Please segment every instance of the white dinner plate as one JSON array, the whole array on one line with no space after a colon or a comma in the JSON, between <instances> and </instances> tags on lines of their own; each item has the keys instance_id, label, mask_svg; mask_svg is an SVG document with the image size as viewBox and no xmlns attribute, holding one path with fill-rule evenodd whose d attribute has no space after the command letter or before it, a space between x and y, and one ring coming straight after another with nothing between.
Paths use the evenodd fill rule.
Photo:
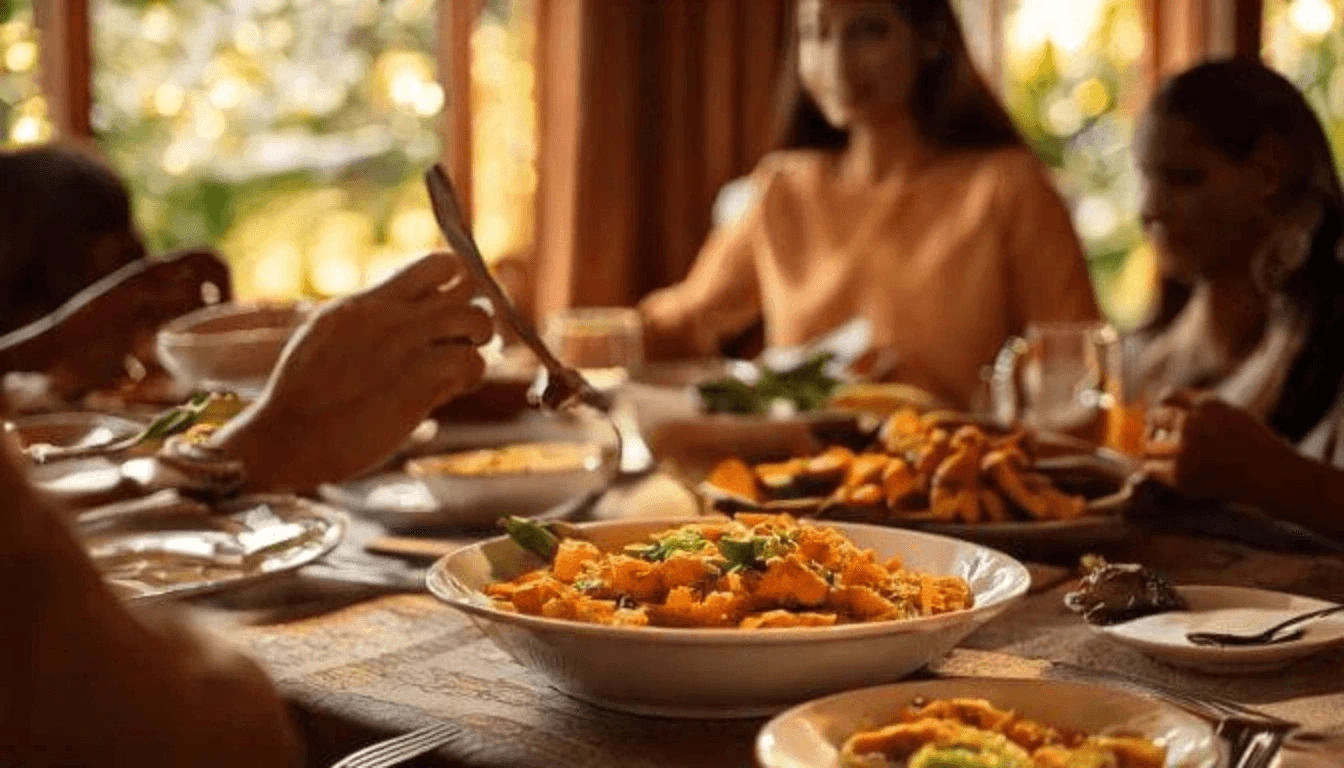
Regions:
<instances>
[{"instance_id":1,"label":"white dinner plate","mask_svg":"<svg viewBox=\"0 0 1344 768\"><path fill-rule=\"evenodd\" d=\"M1328 602L1302 596L1249 588L1213 586L1183 586L1176 589L1189 604L1189 610L1163 613L1093 629L1116 642L1132 647L1161 662L1212 674L1229 675L1254 674L1278 670L1294 662L1344 644L1344 616L1327 617L1306 625L1303 637L1298 640L1270 645L1242 647L1197 646L1185 639L1188 632L1256 633L1299 614L1331 606Z\"/></svg>"},{"instance_id":2,"label":"white dinner plate","mask_svg":"<svg viewBox=\"0 0 1344 768\"><path fill-rule=\"evenodd\" d=\"M221 591L291 572L326 555L340 543L347 529L347 517L331 507L288 495L248 495L208 508L191 503L146 507L137 514L118 515L94 527L80 525L80 541L111 589L126 600L143 600L185 597Z\"/></svg>"},{"instance_id":3,"label":"white dinner plate","mask_svg":"<svg viewBox=\"0 0 1344 768\"><path fill-rule=\"evenodd\" d=\"M1097 734L1141 735L1167 748L1167 768L1215 768L1222 759L1222 748L1209 723L1155 699L1143 698L1109 688L1078 683L1031 680L961 679L910 682L852 691L824 698L790 709L769 722L758 735L755 754L763 768L841 768L840 749L854 732L894 722L902 709L917 699L977 698L1045 724Z\"/></svg>"}]
</instances>

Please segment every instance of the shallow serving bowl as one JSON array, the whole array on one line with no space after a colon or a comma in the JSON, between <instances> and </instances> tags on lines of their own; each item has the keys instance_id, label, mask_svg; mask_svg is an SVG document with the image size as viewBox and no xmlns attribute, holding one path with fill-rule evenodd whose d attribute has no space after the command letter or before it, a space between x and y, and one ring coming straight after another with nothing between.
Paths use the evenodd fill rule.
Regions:
<instances>
[{"instance_id":1,"label":"shallow serving bowl","mask_svg":"<svg viewBox=\"0 0 1344 768\"><path fill-rule=\"evenodd\" d=\"M1135 696L1115 689L1078 683L1032 680L965 679L909 682L848 692L811 702L785 712L767 724L758 736L755 755L763 768L841 768L840 751L845 741L855 732L895 722L900 711L917 698L932 699L971 698L987 700L1000 709L1008 709L1044 724L1094 734L1135 735L1148 738L1167 748L1167 768L1213 768L1221 764L1222 750L1210 724L1188 713L1157 700Z\"/></svg>"},{"instance_id":2,"label":"shallow serving bowl","mask_svg":"<svg viewBox=\"0 0 1344 768\"><path fill-rule=\"evenodd\" d=\"M861 547L874 549L880 560L900 554L908 568L940 575L959 575L967 579L976 598L973 609L920 619L812 628L756 630L607 627L500 611L480 592L487 584L541 567L541 562L506 538L492 539L460 550L439 560L427 573L427 586L438 598L467 613L490 638L522 664L546 676L560 691L601 706L646 715L711 718L762 716L816 696L857 687L898 680L948 652L953 646L1027 592L1030 578L1025 568L1012 558L982 546L918 532L851 523L817 523L842 532ZM614 550L666 529L702 519L604 522L579 526L586 536L604 550Z\"/></svg>"},{"instance_id":3,"label":"shallow serving bowl","mask_svg":"<svg viewBox=\"0 0 1344 768\"><path fill-rule=\"evenodd\" d=\"M175 378L192 388L235 392L252 398L260 393L289 339L310 314L311 307L304 304L228 303L201 309L175 319L160 330L157 337L157 350L161 362Z\"/></svg>"},{"instance_id":4,"label":"shallow serving bowl","mask_svg":"<svg viewBox=\"0 0 1344 768\"><path fill-rule=\"evenodd\" d=\"M421 503L428 502L443 521L464 528L492 528L502 516L534 516L604 488L615 473L616 454L598 443L576 443L575 447L582 445L588 454L582 467L553 471L524 471L483 474L467 474L439 471L436 466L445 456L424 456L409 460L404 467L408 478L417 483Z\"/></svg>"}]
</instances>

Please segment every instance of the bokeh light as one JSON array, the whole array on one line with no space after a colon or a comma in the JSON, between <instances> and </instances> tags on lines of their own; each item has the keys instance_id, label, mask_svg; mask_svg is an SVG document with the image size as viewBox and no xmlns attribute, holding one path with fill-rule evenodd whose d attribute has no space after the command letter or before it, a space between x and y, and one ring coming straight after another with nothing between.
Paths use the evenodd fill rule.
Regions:
<instances>
[{"instance_id":1,"label":"bokeh light","mask_svg":"<svg viewBox=\"0 0 1344 768\"><path fill-rule=\"evenodd\" d=\"M103 149L133 187L139 220L155 251L213 243L234 267L237 292L244 297L342 294L359 289L442 243L420 182L422 170L440 157L441 119L450 98L436 76L435 0L255 0L246 3L229 0L94 0L94 127ZM487 259L526 251L531 245L536 172L536 116L532 61L535 39L534 0L488 0L473 34L474 220ZM23 138L42 133L31 121L7 124ZM27 57L28 53L0 43L0 62Z\"/></svg>"},{"instance_id":2,"label":"bokeh light","mask_svg":"<svg viewBox=\"0 0 1344 768\"><path fill-rule=\"evenodd\" d=\"M1266 0L1264 57L1267 62L1283 73L1302 90L1322 121L1333 147L1337 164L1344 164L1344 0Z\"/></svg>"},{"instance_id":3,"label":"bokeh light","mask_svg":"<svg viewBox=\"0 0 1344 768\"><path fill-rule=\"evenodd\" d=\"M39 50L36 30L34 26L31 0L10 0L0 3L0 145L18 146L42 143L53 138L54 128L49 118L46 102L42 95L39 77Z\"/></svg>"}]
</instances>

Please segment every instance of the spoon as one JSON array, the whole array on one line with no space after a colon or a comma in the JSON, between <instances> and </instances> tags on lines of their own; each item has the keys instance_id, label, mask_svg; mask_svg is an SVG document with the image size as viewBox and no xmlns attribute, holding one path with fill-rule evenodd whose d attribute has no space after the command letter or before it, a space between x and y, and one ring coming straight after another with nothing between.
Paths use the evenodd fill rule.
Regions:
<instances>
[{"instance_id":1,"label":"spoon","mask_svg":"<svg viewBox=\"0 0 1344 768\"><path fill-rule=\"evenodd\" d=\"M1337 605L1316 610L1296 616L1255 634L1239 634L1208 632L1191 632L1186 635L1186 639L1193 644L1201 646L1245 646L1279 644L1293 641L1299 639L1305 634L1305 630L1300 628L1286 634L1281 634L1286 630L1306 622L1344 612L1344 605Z\"/></svg>"},{"instance_id":2,"label":"spoon","mask_svg":"<svg viewBox=\"0 0 1344 768\"><path fill-rule=\"evenodd\" d=\"M541 397L542 403L555 410L572 402L583 403L604 413L611 412L612 400L608 395L596 389L581 373L560 361L545 344L531 325L520 313L494 279L465 223L458 196L448 175L441 165L435 164L425 173L425 180L437 222L448 243L465 262L480 288L507 324L536 356L548 374L546 387Z\"/></svg>"}]
</instances>

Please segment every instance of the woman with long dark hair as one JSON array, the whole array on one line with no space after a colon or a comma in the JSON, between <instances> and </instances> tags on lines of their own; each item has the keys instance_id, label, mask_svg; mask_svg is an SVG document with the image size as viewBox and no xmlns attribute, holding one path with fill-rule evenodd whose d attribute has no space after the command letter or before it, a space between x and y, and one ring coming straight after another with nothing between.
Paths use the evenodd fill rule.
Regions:
<instances>
[{"instance_id":1,"label":"woman with long dark hair","mask_svg":"<svg viewBox=\"0 0 1344 768\"><path fill-rule=\"evenodd\" d=\"M1143 219L1167 276L1188 285L1189 298L1167 328L1150 344L1141 363L1150 384L1178 390L1150 414L1145 450L1149 473L1191 496L1241 502L1330 531L1344 532L1344 474L1329 467L1344 460L1339 434L1344 408L1339 399L1344 363L1344 196L1326 135L1303 95L1286 79L1253 59L1203 63L1167 82L1153 100L1141 130L1137 149L1146 186Z\"/></svg>"},{"instance_id":2,"label":"woman with long dark hair","mask_svg":"<svg viewBox=\"0 0 1344 768\"><path fill-rule=\"evenodd\" d=\"M792 346L804 343L859 315L874 325L874 343L897 359L895 377L917 384L954 403L966 404L978 387L982 370L1008 338L1032 322L1094 320L1098 315L1083 256L1067 212L1045 174L972 64L962 32L948 0L799 0L796 37L784 78L776 150L754 173L755 204L737 223L712 236L685 282L652 295L641 306L649 352L656 357L716 354L721 343L762 319L769 345Z\"/></svg>"}]
</instances>

